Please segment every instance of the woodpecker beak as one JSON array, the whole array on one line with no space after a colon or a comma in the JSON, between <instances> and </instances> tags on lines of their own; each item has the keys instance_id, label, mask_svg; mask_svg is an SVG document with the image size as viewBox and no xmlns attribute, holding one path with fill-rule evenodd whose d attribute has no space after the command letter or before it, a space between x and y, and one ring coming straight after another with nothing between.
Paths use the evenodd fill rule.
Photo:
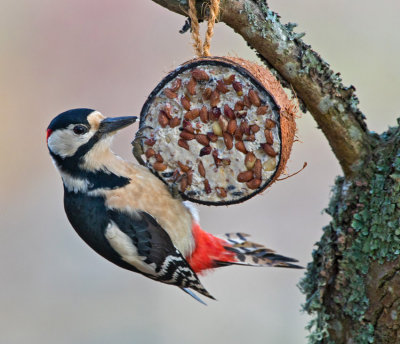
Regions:
<instances>
[{"instance_id":1,"label":"woodpecker beak","mask_svg":"<svg viewBox=\"0 0 400 344\"><path fill-rule=\"evenodd\" d=\"M128 126L132 124L137 120L137 116L124 116L126 117L105 118L105 119L101 121L98 131L102 134L110 133L116 131L117 131Z\"/></svg>"}]
</instances>

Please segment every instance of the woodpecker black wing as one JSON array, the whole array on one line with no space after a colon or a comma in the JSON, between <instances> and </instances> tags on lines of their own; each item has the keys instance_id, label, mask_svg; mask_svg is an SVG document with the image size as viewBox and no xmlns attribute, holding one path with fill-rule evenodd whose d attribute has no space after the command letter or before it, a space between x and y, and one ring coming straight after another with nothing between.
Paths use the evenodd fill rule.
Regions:
<instances>
[{"instance_id":1,"label":"woodpecker black wing","mask_svg":"<svg viewBox=\"0 0 400 344\"><path fill-rule=\"evenodd\" d=\"M210 298L214 299L206 290L202 285L197 276L180 252L176 248L173 244L168 234L149 213L138 211L127 213L113 209L108 211L110 222L105 232L105 235L112 248L117 252L123 261L132 265L142 273L148 277L161 282L178 286L188 293L186 288L190 288Z\"/></svg>"}]
</instances>

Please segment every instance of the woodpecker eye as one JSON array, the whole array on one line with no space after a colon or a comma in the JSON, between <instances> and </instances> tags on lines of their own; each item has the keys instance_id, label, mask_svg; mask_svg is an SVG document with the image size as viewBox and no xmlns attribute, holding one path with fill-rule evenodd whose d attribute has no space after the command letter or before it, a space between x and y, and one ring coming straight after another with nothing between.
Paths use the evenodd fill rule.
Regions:
<instances>
[{"instance_id":1,"label":"woodpecker eye","mask_svg":"<svg viewBox=\"0 0 400 344\"><path fill-rule=\"evenodd\" d=\"M88 131L86 127L82 125L76 125L75 127L74 125L73 131L75 134L80 135L84 134Z\"/></svg>"}]
</instances>

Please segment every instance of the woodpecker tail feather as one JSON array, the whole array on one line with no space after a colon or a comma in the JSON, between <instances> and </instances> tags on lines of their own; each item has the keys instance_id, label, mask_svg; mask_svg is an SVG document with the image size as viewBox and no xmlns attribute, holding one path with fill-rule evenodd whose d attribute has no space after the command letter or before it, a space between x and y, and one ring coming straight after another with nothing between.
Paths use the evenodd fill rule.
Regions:
<instances>
[{"instance_id":1,"label":"woodpecker tail feather","mask_svg":"<svg viewBox=\"0 0 400 344\"><path fill-rule=\"evenodd\" d=\"M165 260L156 275L147 275L147 276L156 280L167 284L171 284L180 287L184 291L200 302L205 303L195 295L189 288L211 299L216 300L204 287L200 281L195 271L193 271L189 264L177 249L175 252L170 252L170 254Z\"/></svg>"},{"instance_id":2,"label":"woodpecker tail feather","mask_svg":"<svg viewBox=\"0 0 400 344\"><path fill-rule=\"evenodd\" d=\"M204 305L208 306L207 305L207 304L192 291L188 288L181 288L181 289L192 297L196 300Z\"/></svg>"},{"instance_id":3,"label":"woodpecker tail feather","mask_svg":"<svg viewBox=\"0 0 400 344\"><path fill-rule=\"evenodd\" d=\"M235 261L215 260L215 263L219 266L224 266L236 264L237 265L260 266L265 266L280 267L302 269L303 267L292 263L298 262L298 260L277 254L272 250L260 244L254 243L245 239L250 235L243 233L227 233L222 235L216 236L225 241L229 244L224 246L225 250L234 253L235 257Z\"/></svg>"},{"instance_id":4,"label":"woodpecker tail feather","mask_svg":"<svg viewBox=\"0 0 400 344\"><path fill-rule=\"evenodd\" d=\"M182 288L182 290L183 290L197 300L205 304L205 303L200 300L193 292L188 289L189 288L190 288L203 295L211 299L216 300L202 285L200 282L200 281L197 280L198 283L192 283L186 288Z\"/></svg>"}]
</instances>

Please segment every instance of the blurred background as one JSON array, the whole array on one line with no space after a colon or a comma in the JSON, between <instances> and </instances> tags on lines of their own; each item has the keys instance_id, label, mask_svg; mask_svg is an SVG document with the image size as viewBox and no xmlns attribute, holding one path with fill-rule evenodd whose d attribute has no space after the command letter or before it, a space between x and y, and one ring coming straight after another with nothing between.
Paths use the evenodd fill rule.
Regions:
<instances>
[{"instance_id":1,"label":"blurred background","mask_svg":"<svg viewBox=\"0 0 400 344\"><path fill-rule=\"evenodd\" d=\"M85 343L89 344L116 343L276 343L281 344L306 343L305 326L309 318L300 311L304 298L296 286L304 272L291 270L230 267L202 277L203 284L219 300L204 307L176 288L157 283L115 267L89 249L73 231L65 216L62 201L62 182L48 155L45 139L45 129L54 116L70 108L91 107L109 116L138 115L147 96L166 73L179 64L193 57L189 34L181 35L177 32L185 22L183 17L170 12L150 1L126 0L1 0L0 5L0 66L1 134L0 203L0 342L10 344ZM305 41L324 57L336 72L342 72L345 85L354 84L370 129L379 132L396 123L399 112L400 69L399 64L400 48L398 25L399 1L343 0L269 0L271 8L282 16L282 22L298 22L297 32L306 32ZM309 114L304 114L298 121L298 135L301 142L295 144L288 167L289 172L298 171L306 160L309 166L297 176L275 184L263 194L240 205L218 208L200 206L203 227L213 233L240 231L251 233L254 239L286 255L298 258L304 266L310 261L314 244L321 235L321 229L330 219L321 211L327 206L334 179L341 171L325 139ZM256 57L241 38L223 24L217 24L211 47L212 54L238 56L256 61ZM137 126L121 132L115 140L114 151L132 161L129 145Z\"/></svg>"}]
</instances>

